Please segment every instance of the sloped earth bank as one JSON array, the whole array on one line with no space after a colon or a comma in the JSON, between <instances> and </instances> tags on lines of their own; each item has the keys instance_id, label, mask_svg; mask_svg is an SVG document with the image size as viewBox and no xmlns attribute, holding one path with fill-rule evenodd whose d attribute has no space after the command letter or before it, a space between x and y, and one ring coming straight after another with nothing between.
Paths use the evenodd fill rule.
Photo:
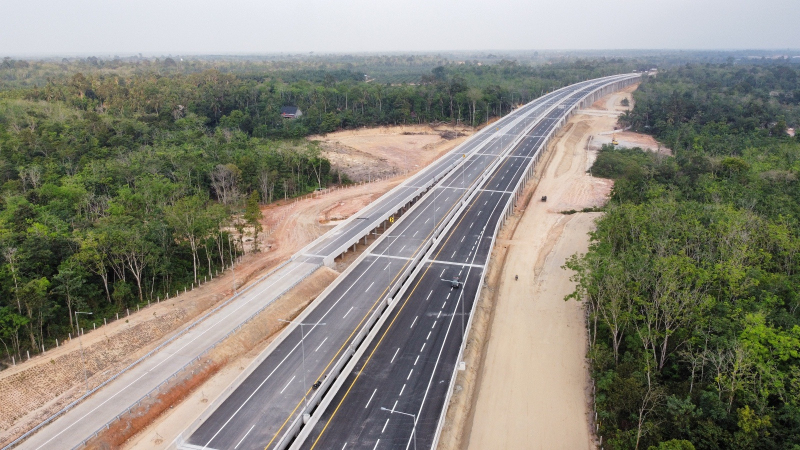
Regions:
<instances>
[{"instance_id":1,"label":"sloped earth bank","mask_svg":"<svg viewBox=\"0 0 800 450\"><path fill-rule=\"evenodd\" d=\"M583 305L575 301L565 302L563 297L572 292L571 272L561 268L571 254L585 252L588 247L588 235L600 213L561 214L565 212L604 205L612 186L611 181L591 177L587 172L597 154L588 144L597 134L614 130L617 119L609 114L587 114L572 116L549 148L515 213L506 224L497 241L473 322L465 356L466 370L458 374L439 445L439 449L595 449L589 369L586 359L587 341ZM630 96L631 88L599 100L592 108L600 111ZM547 202L539 201L546 194Z\"/></svg>"},{"instance_id":2,"label":"sloped earth bank","mask_svg":"<svg viewBox=\"0 0 800 450\"><path fill-rule=\"evenodd\" d=\"M259 237L261 252L246 255L235 267L236 283L239 288L270 270L341 221L347 218L465 139L462 131L462 137L448 140L436 135L436 144L432 146L421 142L404 144L415 170L393 178L370 183L362 183L321 194L310 195L303 199L278 201L262 208L264 232ZM232 294L233 274L228 270L196 289L142 309L120 314L120 320L110 322L94 331L87 330L82 337L90 389L96 386L183 329L186 325L228 298ZM0 445L9 442L79 397L84 393L83 373L78 339L73 339L0 373ZM400 135L414 137L419 130L390 128L382 131L357 130L371 135L371 141L376 147L381 147L380 133L386 136L389 148ZM362 160L364 170L380 162L379 156ZM341 269L358 255L350 253L344 261L337 261L337 269ZM245 238L246 249L252 247L252 238ZM269 344L264 343L254 350L255 354ZM368 156L370 148L364 148L363 153ZM232 370L224 367L220 373Z\"/></svg>"},{"instance_id":3,"label":"sloped earth bank","mask_svg":"<svg viewBox=\"0 0 800 450\"><path fill-rule=\"evenodd\" d=\"M221 394L279 333L287 325L281 320L292 320L309 304L340 274L326 267L322 267L309 277L271 305L213 350L191 370L179 376L169 389L165 389L156 397L146 400L140 406L89 443L88 448L120 448L124 443L126 448L162 448L171 444L185 428L200 416L208 404Z\"/></svg>"}]
</instances>

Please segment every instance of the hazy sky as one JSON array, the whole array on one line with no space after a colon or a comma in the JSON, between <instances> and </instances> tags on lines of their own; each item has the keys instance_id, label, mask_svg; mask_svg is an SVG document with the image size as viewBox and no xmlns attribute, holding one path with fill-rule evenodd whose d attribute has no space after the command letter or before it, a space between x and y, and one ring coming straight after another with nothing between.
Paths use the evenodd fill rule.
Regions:
<instances>
[{"instance_id":1,"label":"hazy sky","mask_svg":"<svg viewBox=\"0 0 800 450\"><path fill-rule=\"evenodd\" d=\"M212 54L235 53L421 51L444 50L611 49L707 49L800 48L800 0L413 0L397 1L373 0L0 0L0 10L4 16L0 30L0 55L117 54Z\"/></svg>"}]
</instances>

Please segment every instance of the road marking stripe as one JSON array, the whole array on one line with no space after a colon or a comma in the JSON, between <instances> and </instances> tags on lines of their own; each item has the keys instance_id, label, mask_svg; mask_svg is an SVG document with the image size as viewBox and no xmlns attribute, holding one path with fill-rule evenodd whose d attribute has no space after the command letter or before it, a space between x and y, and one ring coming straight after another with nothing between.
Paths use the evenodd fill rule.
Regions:
<instances>
[{"instance_id":1,"label":"road marking stripe","mask_svg":"<svg viewBox=\"0 0 800 450\"><path fill-rule=\"evenodd\" d=\"M319 350L324 343L325 343L328 338L327 335L325 338L315 350L315 352Z\"/></svg>"},{"instance_id":2,"label":"road marking stripe","mask_svg":"<svg viewBox=\"0 0 800 450\"><path fill-rule=\"evenodd\" d=\"M255 424L254 423L248 431L236 445L234 448L234 450L238 448L239 446L245 439L253 429L255 426Z\"/></svg>"},{"instance_id":3,"label":"road marking stripe","mask_svg":"<svg viewBox=\"0 0 800 450\"><path fill-rule=\"evenodd\" d=\"M385 430L388 424L390 419L388 417L382 429L381 433L383 433ZM377 443L376 444L377 446Z\"/></svg>"},{"instance_id":4,"label":"road marking stripe","mask_svg":"<svg viewBox=\"0 0 800 450\"><path fill-rule=\"evenodd\" d=\"M419 356L418 354L413 365L416 365L418 361L419 357Z\"/></svg>"},{"instance_id":5,"label":"road marking stripe","mask_svg":"<svg viewBox=\"0 0 800 450\"><path fill-rule=\"evenodd\" d=\"M292 378L287 384L280 392L282 394L288 387L293 381L296 377L297 376L293 376Z\"/></svg>"},{"instance_id":6,"label":"road marking stripe","mask_svg":"<svg viewBox=\"0 0 800 450\"><path fill-rule=\"evenodd\" d=\"M400 391L399 396L403 396L402 395L406 386L406 384L404 384Z\"/></svg>"},{"instance_id":7,"label":"road marking stripe","mask_svg":"<svg viewBox=\"0 0 800 450\"><path fill-rule=\"evenodd\" d=\"M390 362L390 364L392 364L397 355L399 351L399 347L398 347Z\"/></svg>"},{"instance_id":8,"label":"road marking stripe","mask_svg":"<svg viewBox=\"0 0 800 450\"><path fill-rule=\"evenodd\" d=\"M354 379L333 411L311 446L312 450L316 447L325 432L341 406L358 380L364 369L369 363L376 351L378 349L399 315L402 311L413 294L431 267L430 263L410 293L406 297L406 299L398 310L379 340L373 348L364 364L356 375ZM449 239L453 236L452 231L442 246L442 249L449 241ZM466 214L464 214L453 229L457 229ZM492 181L496 175L495 173L487 182L487 183ZM474 204L473 204L465 211L467 212L471 211ZM419 351L422 352L425 347L425 343L423 343L422 349ZM441 248L434 257L435 259L441 251ZM302 399L296 408L302 404ZM284 423L284 425L288 422L289 418ZM277 432L273 439L274 440L277 436ZM272 440L267 446L271 445Z\"/></svg>"},{"instance_id":9,"label":"road marking stripe","mask_svg":"<svg viewBox=\"0 0 800 450\"><path fill-rule=\"evenodd\" d=\"M365 410L366 409L374 396L377 391L377 389L375 389L365 406Z\"/></svg>"},{"instance_id":10,"label":"road marking stripe","mask_svg":"<svg viewBox=\"0 0 800 450\"><path fill-rule=\"evenodd\" d=\"M368 287L365 291L365 293L366 291L367 293L374 284L374 280Z\"/></svg>"},{"instance_id":11,"label":"road marking stripe","mask_svg":"<svg viewBox=\"0 0 800 450\"><path fill-rule=\"evenodd\" d=\"M347 317L348 314L352 311L354 307L350 307L350 308L347 312L343 317L343 319Z\"/></svg>"},{"instance_id":12,"label":"road marking stripe","mask_svg":"<svg viewBox=\"0 0 800 450\"><path fill-rule=\"evenodd\" d=\"M473 267L483 269L485 265L477 264L463 263L452 261L431 260L427 260L424 262L429 262L433 263L440 264L452 265L462 267ZM468 256L473 255L471 250Z\"/></svg>"},{"instance_id":13,"label":"road marking stripe","mask_svg":"<svg viewBox=\"0 0 800 450\"><path fill-rule=\"evenodd\" d=\"M410 328L414 328L413 327L417 320L419 316L416 316L413 321L410 327Z\"/></svg>"}]
</instances>

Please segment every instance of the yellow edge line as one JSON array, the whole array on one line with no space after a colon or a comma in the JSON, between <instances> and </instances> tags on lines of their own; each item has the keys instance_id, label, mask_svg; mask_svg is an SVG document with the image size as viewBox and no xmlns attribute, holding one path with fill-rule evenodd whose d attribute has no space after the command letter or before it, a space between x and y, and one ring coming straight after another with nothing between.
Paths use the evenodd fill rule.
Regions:
<instances>
[{"instance_id":1,"label":"yellow edge line","mask_svg":"<svg viewBox=\"0 0 800 450\"><path fill-rule=\"evenodd\" d=\"M311 448L313 450L336 414L363 371L382 342L384 338L393 325L395 321L427 273L434 262L432 260L412 290L407 296L400 309L396 312L394 317L358 373L333 412L318 436L315 440ZM440 249L433 258L435 259L444 248L449 240L453 235L452 230ZM456 230L466 216L466 214L464 214L453 229ZM500 171L498 171L487 181L486 185L493 180ZM467 212L471 210L475 204L474 202L467 210ZM479 196L484 194L482 192Z\"/></svg>"},{"instance_id":2,"label":"yellow edge line","mask_svg":"<svg viewBox=\"0 0 800 450\"><path fill-rule=\"evenodd\" d=\"M371 313L383 296L391 287L397 278L401 275L403 271L424 244L420 244L412 255L412 258L407 261L376 300L351 333L336 353L317 378L323 376L330 366L336 359L355 333L360 327L364 321ZM304 396L297 404L290 414L265 447L265 450L272 444L305 399ZM433 232L449 213L452 209L458 205L456 201L441 218L425 238L422 243L426 242ZM311 389L307 389L306 394L307 396ZM462 199L466 193L466 191L461 195Z\"/></svg>"}]
</instances>

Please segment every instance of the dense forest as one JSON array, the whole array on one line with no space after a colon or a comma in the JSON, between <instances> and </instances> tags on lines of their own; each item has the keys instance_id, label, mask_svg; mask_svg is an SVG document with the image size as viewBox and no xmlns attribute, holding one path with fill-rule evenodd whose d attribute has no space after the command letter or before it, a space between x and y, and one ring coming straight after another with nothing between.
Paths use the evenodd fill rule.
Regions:
<instances>
[{"instance_id":1,"label":"dense forest","mask_svg":"<svg viewBox=\"0 0 800 450\"><path fill-rule=\"evenodd\" d=\"M434 56L374 57L351 62L310 63L306 60L235 61L130 58L126 60L93 58L27 61L4 58L0 64L0 344L0 357L21 359L28 351L34 354L81 328L89 327L128 309L178 291L229 265L243 250L244 235L259 233L260 203L283 201L335 183L348 183L346 176L334 172L317 145L303 137L348 127L402 123L443 122L479 125L551 89L588 78L632 70L637 64L619 59L575 59L561 63L530 65L507 60L458 64ZM375 74L416 73L414 83L382 83L356 69ZM282 106L299 106L304 114L298 119L283 119L279 113ZM81 315L77 324L74 311L92 311L92 316Z\"/></svg>"},{"instance_id":2,"label":"dense forest","mask_svg":"<svg viewBox=\"0 0 800 450\"><path fill-rule=\"evenodd\" d=\"M616 179L611 200L600 219L587 255L575 255L566 266L576 270L577 289L571 298L588 298L590 350L601 436L606 449L785 449L800 448L800 188L800 142L786 131L800 123L800 72L793 67L690 64L660 71L657 77L645 80L634 94L635 107L623 120L635 130L652 134L673 151L673 156L661 156L638 149L603 148L591 170L594 175Z\"/></svg>"},{"instance_id":3,"label":"dense forest","mask_svg":"<svg viewBox=\"0 0 800 450\"><path fill-rule=\"evenodd\" d=\"M252 65L243 65L234 70L224 64L208 65L198 61L182 62L167 57L164 61L139 61L128 64L82 60L60 64L40 62L34 64L6 59L0 66L0 93L3 85L17 88L4 92L7 98L63 103L71 107L100 114L135 115L159 127L165 127L184 117L200 117L205 126L244 131L248 136L263 138L298 138L312 134L331 132L340 128L411 123L454 122L475 126L508 112L515 105L527 102L547 91L590 78L626 72L647 65L615 59L593 61L580 59L562 64L522 65L515 61L501 60L492 65L477 63L440 65L418 73L412 83L383 83L346 65L339 68L316 68L302 65L294 70L280 68L267 71ZM282 106L298 106L304 114L298 119L286 122L279 114Z\"/></svg>"}]
</instances>

